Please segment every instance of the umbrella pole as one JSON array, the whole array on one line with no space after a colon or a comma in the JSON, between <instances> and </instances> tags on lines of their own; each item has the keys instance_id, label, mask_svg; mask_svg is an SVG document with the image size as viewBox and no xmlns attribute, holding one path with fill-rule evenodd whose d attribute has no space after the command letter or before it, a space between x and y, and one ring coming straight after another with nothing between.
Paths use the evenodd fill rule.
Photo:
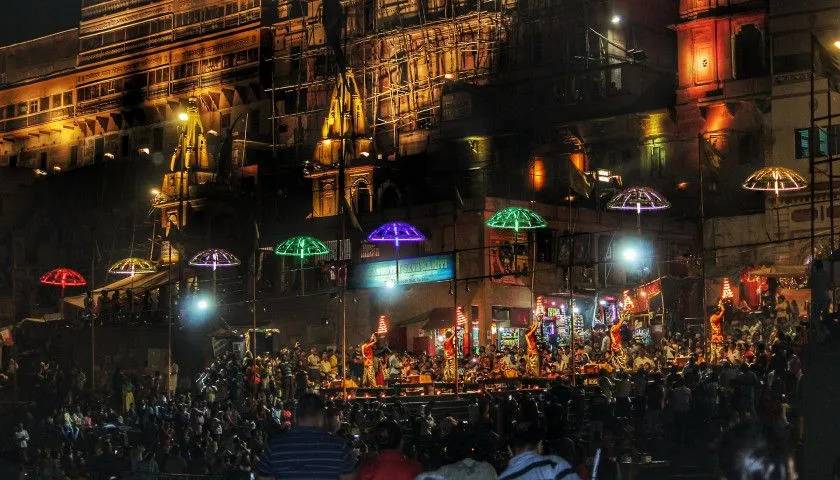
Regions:
<instances>
[{"instance_id":1,"label":"umbrella pole","mask_svg":"<svg viewBox=\"0 0 840 480\"><path fill-rule=\"evenodd\" d=\"M305 287L304 266L304 257L302 254L300 257L300 272L301 292L301 296L305 296Z\"/></svg>"},{"instance_id":2,"label":"umbrella pole","mask_svg":"<svg viewBox=\"0 0 840 480\"><path fill-rule=\"evenodd\" d=\"M395 282L395 286L399 285L399 241L397 240L395 244L395 263L396 269L395 271L396 275Z\"/></svg>"}]
</instances>

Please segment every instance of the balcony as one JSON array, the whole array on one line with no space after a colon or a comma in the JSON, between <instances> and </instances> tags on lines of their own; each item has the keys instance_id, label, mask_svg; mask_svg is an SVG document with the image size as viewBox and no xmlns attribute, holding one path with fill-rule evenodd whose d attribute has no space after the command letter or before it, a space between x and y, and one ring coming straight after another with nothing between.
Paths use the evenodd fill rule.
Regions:
<instances>
[{"instance_id":1,"label":"balcony","mask_svg":"<svg viewBox=\"0 0 840 480\"><path fill-rule=\"evenodd\" d=\"M75 106L69 106L49 111L36 113L27 116L0 121L0 132L10 132L29 127L45 124L54 121L58 121L73 117L75 114Z\"/></svg>"}]
</instances>

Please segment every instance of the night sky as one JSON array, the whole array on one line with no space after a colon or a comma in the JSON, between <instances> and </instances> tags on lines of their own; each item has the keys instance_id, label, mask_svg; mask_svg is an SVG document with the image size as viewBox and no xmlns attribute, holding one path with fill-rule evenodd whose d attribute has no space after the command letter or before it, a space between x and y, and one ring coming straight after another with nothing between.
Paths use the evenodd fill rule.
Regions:
<instances>
[{"instance_id":1,"label":"night sky","mask_svg":"<svg viewBox=\"0 0 840 480\"><path fill-rule=\"evenodd\" d=\"M78 26L81 0L0 0L3 5L3 10L0 16L0 46L11 44L39 37Z\"/></svg>"}]
</instances>

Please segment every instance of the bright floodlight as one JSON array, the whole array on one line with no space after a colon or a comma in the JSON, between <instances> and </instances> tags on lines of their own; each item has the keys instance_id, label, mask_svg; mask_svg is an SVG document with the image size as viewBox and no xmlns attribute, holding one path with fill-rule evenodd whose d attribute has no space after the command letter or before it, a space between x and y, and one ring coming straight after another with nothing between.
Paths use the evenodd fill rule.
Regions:
<instances>
[{"instance_id":1,"label":"bright floodlight","mask_svg":"<svg viewBox=\"0 0 840 480\"><path fill-rule=\"evenodd\" d=\"M190 118L188 113L184 111L178 113L178 120L182 122L187 122L189 119Z\"/></svg>"},{"instance_id":2,"label":"bright floodlight","mask_svg":"<svg viewBox=\"0 0 840 480\"><path fill-rule=\"evenodd\" d=\"M199 310L206 310L209 308L209 304L208 300L204 299L199 299L196 303L196 308Z\"/></svg>"},{"instance_id":3,"label":"bright floodlight","mask_svg":"<svg viewBox=\"0 0 840 480\"><path fill-rule=\"evenodd\" d=\"M840 49L840 40L837 40L833 42L833 46L838 49Z\"/></svg>"},{"instance_id":4,"label":"bright floodlight","mask_svg":"<svg viewBox=\"0 0 840 480\"><path fill-rule=\"evenodd\" d=\"M625 246L621 253L621 259L627 263L635 263L639 260L640 254L639 250L633 246Z\"/></svg>"},{"instance_id":5,"label":"bright floodlight","mask_svg":"<svg viewBox=\"0 0 840 480\"><path fill-rule=\"evenodd\" d=\"M622 19L621 16L616 14L611 17L611 22L613 25L617 25L620 24Z\"/></svg>"},{"instance_id":6,"label":"bright floodlight","mask_svg":"<svg viewBox=\"0 0 840 480\"><path fill-rule=\"evenodd\" d=\"M391 279L389 279L385 281L385 287L388 289L393 289L395 286L395 281Z\"/></svg>"}]
</instances>

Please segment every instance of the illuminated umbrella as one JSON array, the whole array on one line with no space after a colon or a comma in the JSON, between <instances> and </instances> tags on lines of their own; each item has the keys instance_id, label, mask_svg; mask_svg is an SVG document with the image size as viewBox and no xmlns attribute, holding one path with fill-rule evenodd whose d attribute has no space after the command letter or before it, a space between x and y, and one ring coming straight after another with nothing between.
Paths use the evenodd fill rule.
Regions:
<instances>
[{"instance_id":1,"label":"illuminated umbrella","mask_svg":"<svg viewBox=\"0 0 840 480\"><path fill-rule=\"evenodd\" d=\"M783 167L763 167L752 174L746 179L742 185L744 189L756 191L764 191L773 192L777 197L780 192L801 190L806 188L806 180L798 173L791 169Z\"/></svg>"},{"instance_id":2,"label":"illuminated umbrella","mask_svg":"<svg viewBox=\"0 0 840 480\"><path fill-rule=\"evenodd\" d=\"M132 276L138 274L154 273L157 270L155 264L151 261L135 257L130 257L121 260L111 265L108 270L108 273L118 275L125 275Z\"/></svg>"},{"instance_id":3,"label":"illuminated umbrella","mask_svg":"<svg viewBox=\"0 0 840 480\"><path fill-rule=\"evenodd\" d=\"M371 232L368 237L368 241L373 242L383 242L394 243L397 247L400 242L422 242L427 238L414 226L404 222L390 222L382 225Z\"/></svg>"},{"instance_id":4,"label":"illuminated umbrella","mask_svg":"<svg viewBox=\"0 0 840 480\"><path fill-rule=\"evenodd\" d=\"M395 221L386 223L380 226L371 232L368 237L368 241L376 243L393 243L395 247L396 277L395 284L399 284L399 248L400 242L423 242L426 238L416 227L408 223Z\"/></svg>"},{"instance_id":5,"label":"illuminated umbrella","mask_svg":"<svg viewBox=\"0 0 840 480\"><path fill-rule=\"evenodd\" d=\"M61 267L52 270L42 275L39 280L42 285L61 286L61 307L63 310L63 303L65 288L68 287L74 287L85 286L87 283L83 276L78 272L69 268Z\"/></svg>"},{"instance_id":6,"label":"illuminated umbrella","mask_svg":"<svg viewBox=\"0 0 840 480\"><path fill-rule=\"evenodd\" d=\"M486 225L493 228L504 229L511 229L515 231L533 229L544 228L548 225L543 218L538 214L529 209L522 207L508 207L498 211L486 221Z\"/></svg>"},{"instance_id":7,"label":"illuminated umbrella","mask_svg":"<svg viewBox=\"0 0 840 480\"><path fill-rule=\"evenodd\" d=\"M233 254L223 249L207 249L198 253L189 261L189 265L199 267L209 267L215 270L219 267L231 267L240 265L240 260Z\"/></svg>"},{"instance_id":8,"label":"illuminated umbrella","mask_svg":"<svg viewBox=\"0 0 840 480\"><path fill-rule=\"evenodd\" d=\"M742 185L744 189L755 191L773 192L774 196L774 206L778 207L778 199L780 192L793 191L801 190L806 188L806 180L794 170L783 167L763 167L752 174L746 179ZM779 209L775 208L777 219L777 234L780 238L781 234L780 229L780 214Z\"/></svg>"},{"instance_id":9,"label":"illuminated umbrella","mask_svg":"<svg viewBox=\"0 0 840 480\"><path fill-rule=\"evenodd\" d=\"M199 252L193 256L188 263L192 266L212 269L213 295L215 301L216 298L216 269L221 267L224 268L238 266L241 262L236 256L224 249L208 249Z\"/></svg>"},{"instance_id":10,"label":"illuminated umbrella","mask_svg":"<svg viewBox=\"0 0 840 480\"><path fill-rule=\"evenodd\" d=\"M311 236L295 236L277 245L274 249L274 253L279 256L299 257L300 261L301 281L301 294L305 294L305 289L303 273L303 264L306 257L324 255L330 252L329 247L323 242Z\"/></svg>"},{"instance_id":11,"label":"illuminated umbrella","mask_svg":"<svg viewBox=\"0 0 840 480\"><path fill-rule=\"evenodd\" d=\"M633 211L637 214L637 228L640 228L640 216L642 211L656 211L670 208L670 203L660 193L649 187L630 187L620 192L608 202L607 208L612 210Z\"/></svg>"}]
</instances>

